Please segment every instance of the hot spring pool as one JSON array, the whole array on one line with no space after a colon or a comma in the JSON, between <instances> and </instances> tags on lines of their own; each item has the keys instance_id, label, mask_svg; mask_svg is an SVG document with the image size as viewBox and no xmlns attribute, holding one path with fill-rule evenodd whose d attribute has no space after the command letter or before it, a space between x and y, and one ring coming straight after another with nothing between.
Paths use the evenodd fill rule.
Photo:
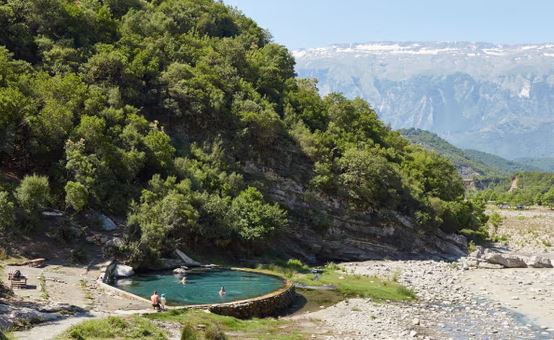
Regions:
<instances>
[{"instance_id":1,"label":"hot spring pool","mask_svg":"<svg viewBox=\"0 0 554 340\"><path fill-rule=\"evenodd\" d=\"M285 285L284 280L274 276L258 273L226 269L211 269L207 270L193 270L186 273L187 281L184 285L180 283L181 276L166 272L160 273L139 275L116 281L115 286L120 289L139 296L148 299L155 290L166 295L168 305L189 305L222 303L252 298L264 295L279 289ZM221 286L225 287L226 293L223 297L217 293Z\"/></svg>"}]
</instances>

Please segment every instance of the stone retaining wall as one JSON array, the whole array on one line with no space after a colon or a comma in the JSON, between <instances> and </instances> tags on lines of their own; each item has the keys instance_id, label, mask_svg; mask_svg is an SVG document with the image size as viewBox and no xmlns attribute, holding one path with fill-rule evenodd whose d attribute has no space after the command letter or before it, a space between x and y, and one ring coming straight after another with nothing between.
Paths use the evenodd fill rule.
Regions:
<instances>
[{"instance_id":1,"label":"stone retaining wall","mask_svg":"<svg viewBox=\"0 0 554 340\"><path fill-rule=\"evenodd\" d=\"M284 287L277 291L257 298L246 300L214 305L209 306L208 310L211 312L222 315L230 316L242 319L246 319L254 317L261 317L274 316L291 305L296 295L294 286L291 281L286 281L285 287Z\"/></svg>"}]
</instances>

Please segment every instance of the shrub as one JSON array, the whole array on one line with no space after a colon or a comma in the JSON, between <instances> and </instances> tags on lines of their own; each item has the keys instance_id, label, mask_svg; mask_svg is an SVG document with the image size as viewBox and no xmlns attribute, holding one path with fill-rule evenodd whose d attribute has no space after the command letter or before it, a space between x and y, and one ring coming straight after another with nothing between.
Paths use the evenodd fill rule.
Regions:
<instances>
[{"instance_id":1,"label":"shrub","mask_svg":"<svg viewBox=\"0 0 554 340\"><path fill-rule=\"evenodd\" d=\"M190 323L186 323L183 327L182 329L181 336L180 340L200 340L199 334L198 333Z\"/></svg>"},{"instance_id":2,"label":"shrub","mask_svg":"<svg viewBox=\"0 0 554 340\"><path fill-rule=\"evenodd\" d=\"M204 338L207 340L225 340L228 338L225 334L217 325L213 324L209 324L207 328L205 329L204 334Z\"/></svg>"},{"instance_id":3,"label":"shrub","mask_svg":"<svg viewBox=\"0 0 554 340\"><path fill-rule=\"evenodd\" d=\"M264 202L262 194L255 188L249 187L238 195L233 201L231 205L231 209L234 216L234 226L241 237L245 240L250 241L262 239L276 231L284 228L288 223L286 212L280 208L278 204L268 204Z\"/></svg>"},{"instance_id":4,"label":"shrub","mask_svg":"<svg viewBox=\"0 0 554 340\"><path fill-rule=\"evenodd\" d=\"M47 177L34 175L24 177L17 189L16 188L15 196L20 206L28 213L33 214L38 212L38 210L44 207L50 199L50 191Z\"/></svg>"},{"instance_id":5,"label":"shrub","mask_svg":"<svg viewBox=\"0 0 554 340\"><path fill-rule=\"evenodd\" d=\"M9 200L8 193L4 191L0 191L0 231L7 228L14 223L14 203Z\"/></svg>"},{"instance_id":6,"label":"shrub","mask_svg":"<svg viewBox=\"0 0 554 340\"><path fill-rule=\"evenodd\" d=\"M297 259L289 259L287 262L287 267L301 273L305 273L309 271L309 266L308 266Z\"/></svg>"},{"instance_id":7,"label":"shrub","mask_svg":"<svg viewBox=\"0 0 554 340\"><path fill-rule=\"evenodd\" d=\"M88 202L88 194L87 190L85 186L78 182L68 181L65 187L66 196L65 200L67 205L71 207L78 212L82 210L86 206Z\"/></svg>"}]
</instances>

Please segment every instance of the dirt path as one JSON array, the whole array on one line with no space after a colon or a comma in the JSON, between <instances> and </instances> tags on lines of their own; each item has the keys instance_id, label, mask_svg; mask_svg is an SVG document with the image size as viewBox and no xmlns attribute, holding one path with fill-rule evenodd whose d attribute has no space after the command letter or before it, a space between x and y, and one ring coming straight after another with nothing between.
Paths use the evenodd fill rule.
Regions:
<instances>
[{"instance_id":1,"label":"dirt path","mask_svg":"<svg viewBox=\"0 0 554 340\"><path fill-rule=\"evenodd\" d=\"M75 267L54 265L41 268L35 268L24 266L13 267L9 266L5 269L6 274L17 269L28 278L29 289L15 289L16 295L28 301L35 301L43 303L51 301L53 302L71 304L89 310L100 312L105 312L121 310L135 310L148 309L149 305L144 302L136 300L131 300L105 290L96 283L96 279L100 275L100 271L96 269L88 270L83 267ZM39 277L45 277L44 289L42 289Z\"/></svg>"}]
</instances>

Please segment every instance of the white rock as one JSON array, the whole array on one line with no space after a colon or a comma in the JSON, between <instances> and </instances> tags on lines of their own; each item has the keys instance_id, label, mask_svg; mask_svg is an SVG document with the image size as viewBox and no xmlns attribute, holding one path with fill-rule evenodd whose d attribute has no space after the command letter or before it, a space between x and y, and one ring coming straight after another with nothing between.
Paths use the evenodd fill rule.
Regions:
<instances>
[{"instance_id":1,"label":"white rock","mask_svg":"<svg viewBox=\"0 0 554 340\"><path fill-rule=\"evenodd\" d=\"M417 336L417 332L415 330L411 330L413 331L410 331L409 336L411 337L415 337Z\"/></svg>"},{"instance_id":2,"label":"white rock","mask_svg":"<svg viewBox=\"0 0 554 340\"><path fill-rule=\"evenodd\" d=\"M111 247L119 247L123 245L124 243L122 239L118 237L113 237L113 238L108 240L105 244L106 246Z\"/></svg>"},{"instance_id":3,"label":"white rock","mask_svg":"<svg viewBox=\"0 0 554 340\"><path fill-rule=\"evenodd\" d=\"M202 265L198 262L194 260L187 255L185 253L178 249L176 249L175 252L176 255L182 260L185 265L195 267L200 266Z\"/></svg>"},{"instance_id":4,"label":"white rock","mask_svg":"<svg viewBox=\"0 0 554 340\"><path fill-rule=\"evenodd\" d=\"M118 264L116 267L115 272L115 276L120 277L129 277L133 275L134 275L134 271L132 267L126 265Z\"/></svg>"}]
</instances>

